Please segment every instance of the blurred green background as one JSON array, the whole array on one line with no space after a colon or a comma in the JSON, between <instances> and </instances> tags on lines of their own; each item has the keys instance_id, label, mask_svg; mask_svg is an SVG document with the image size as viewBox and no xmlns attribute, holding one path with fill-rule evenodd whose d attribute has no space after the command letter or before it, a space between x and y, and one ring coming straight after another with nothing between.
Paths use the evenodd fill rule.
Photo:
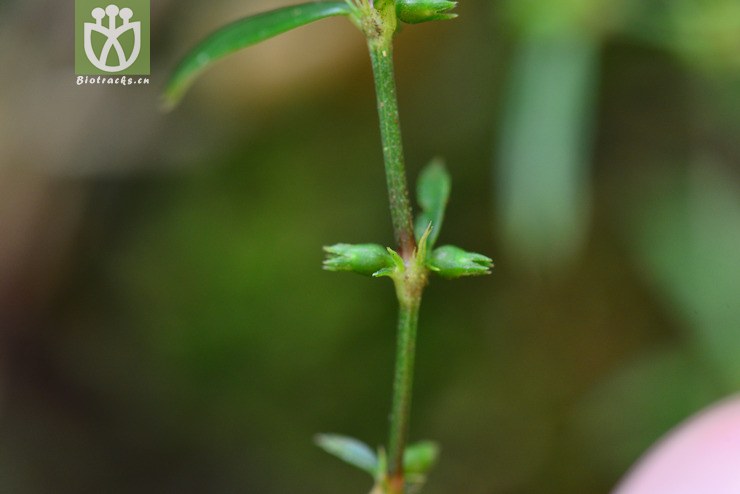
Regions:
<instances>
[{"instance_id":1,"label":"blurred green background","mask_svg":"<svg viewBox=\"0 0 740 494\"><path fill-rule=\"evenodd\" d=\"M376 445L385 443L394 349L395 301L390 282L321 271L322 246L342 241L392 243L369 63L361 35L345 19L333 19L302 28L222 61L200 79L174 113L160 113L157 96L176 60L206 33L230 20L288 3L281 0L152 1L152 85L145 87L75 86L72 2L4 0L0 10L0 493L356 493L370 490L370 479L321 452L311 441L316 432L340 432ZM408 27L397 37L397 80L410 179L435 155L445 156L454 182L441 241L491 255L497 264L492 277L431 283L422 307L411 437L440 441L443 454L425 493L606 493L654 440L691 413L740 387L740 4L735 0L463 0L456 21Z\"/></svg>"}]
</instances>

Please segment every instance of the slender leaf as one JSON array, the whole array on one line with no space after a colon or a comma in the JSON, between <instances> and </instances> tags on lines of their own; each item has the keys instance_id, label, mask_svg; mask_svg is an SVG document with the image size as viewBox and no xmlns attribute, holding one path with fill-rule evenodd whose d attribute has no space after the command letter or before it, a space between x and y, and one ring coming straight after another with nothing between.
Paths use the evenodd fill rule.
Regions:
<instances>
[{"instance_id":1,"label":"slender leaf","mask_svg":"<svg viewBox=\"0 0 740 494\"><path fill-rule=\"evenodd\" d=\"M449 197L451 186L451 179L441 159L434 159L423 169L417 183L417 200L422 210L416 219L415 228L415 234L418 241L421 237L431 222L432 230L427 241L427 248L431 251L439 234L445 210Z\"/></svg>"},{"instance_id":2,"label":"slender leaf","mask_svg":"<svg viewBox=\"0 0 740 494\"><path fill-rule=\"evenodd\" d=\"M369 473L375 477L378 471L378 459L375 453L364 443L356 439L345 436L333 434L318 434L315 438L316 444L325 451L339 458L347 463L357 467Z\"/></svg>"},{"instance_id":3,"label":"slender leaf","mask_svg":"<svg viewBox=\"0 0 740 494\"><path fill-rule=\"evenodd\" d=\"M174 71L167 85L164 96L165 107L171 108L176 105L196 76L215 61L242 48L244 48L293 29L324 18L340 15L351 15L352 9L348 3L341 1L333 2L313 2L278 9L244 18L227 25L211 34L187 54Z\"/></svg>"}]
</instances>

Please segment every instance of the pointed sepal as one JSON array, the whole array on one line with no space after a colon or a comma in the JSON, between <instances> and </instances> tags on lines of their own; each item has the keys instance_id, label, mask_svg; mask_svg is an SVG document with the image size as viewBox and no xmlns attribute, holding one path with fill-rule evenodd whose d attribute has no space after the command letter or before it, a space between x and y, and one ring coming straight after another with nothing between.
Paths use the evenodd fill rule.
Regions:
<instances>
[{"instance_id":1,"label":"pointed sepal","mask_svg":"<svg viewBox=\"0 0 740 494\"><path fill-rule=\"evenodd\" d=\"M429 222L426 228L418 240L417 251L415 255L415 261L418 266L423 268L427 264L427 260L428 254L430 247L430 237L433 231L433 227L431 222Z\"/></svg>"},{"instance_id":2,"label":"pointed sepal","mask_svg":"<svg viewBox=\"0 0 740 494\"><path fill-rule=\"evenodd\" d=\"M392 264L381 269L377 271L372 274L373 277L393 277L397 273L403 273L405 270L405 264L401 256L394 250L388 247L386 251L391 258Z\"/></svg>"}]
</instances>

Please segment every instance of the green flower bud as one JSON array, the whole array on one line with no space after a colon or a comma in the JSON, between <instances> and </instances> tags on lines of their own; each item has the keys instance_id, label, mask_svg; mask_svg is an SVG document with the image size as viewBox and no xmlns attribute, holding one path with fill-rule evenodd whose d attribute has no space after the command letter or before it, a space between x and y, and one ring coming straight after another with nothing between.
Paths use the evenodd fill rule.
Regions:
<instances>
[{"instance_id":1,"label":"green flower bud","mask_svg":"<svg viewBox=\"0 0 740 494\"><path fill-rule=\"evenodd\" d=\"M337 244L323 248L327 256L323 263L324 269L332 271L350 271L361 274L370 276L377 272L394 266L394 262L393 258L386 248L376 244Z\"/></svg>"},{"instance_id":2,"label":"green flower bud","mask_svg":"<svg viewBox=\"0 0 740 494\"><path fill-rule=\"evenodd\" d=\"M423 441L407 446L405 450L403 462L404 466L404 473L407 475L423 475L428 473L437 461L439 454L439 447L436 443L429 441Z\"/></svg>"},{"instance_id":3,"label":"green flower bud","mask_svg":"<svg viewBox=\"0 0 740 494\"><path fill-rule=\"evenodd\" d=\"M445 278L455 278L463 276L483 275L489 274L493 264L491 259L481 254L468 252L456 246L448 245L437 248L433 251L427 263L429 268Z\"/></svg>"},{"instance_id":4,"label":"green flower bud","mask_svg":"<svg viewBox=\"0 0 740 494\"><path fill-rule=\"evenodd\" d=\"M408 24L415 24L428 21L454 19L457 14L447 12L456 7L457 2L445 0L397 0L396 5L397 18Z\"/></svg>"}]
</instances>

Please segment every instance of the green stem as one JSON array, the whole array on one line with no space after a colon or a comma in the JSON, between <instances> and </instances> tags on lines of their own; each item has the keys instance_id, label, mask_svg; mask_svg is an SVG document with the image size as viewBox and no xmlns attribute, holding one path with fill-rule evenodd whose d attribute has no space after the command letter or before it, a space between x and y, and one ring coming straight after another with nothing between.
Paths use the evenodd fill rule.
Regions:
<instances>
[{"instance_id":1,"label":"green stem","mask_svg":"<svg viewBox=\"0 0 740 494\"><path fill-rule=\"evenodd\" d=\"M410 304L401 304L399 310L396 363L393 390L393 399L391 413L391 421L388 457L389 461L388 468L389 481L393 483L394 479L403 479L403 456L408 434L411 403L417 327L420 300Z\"/></svg>"},{"instance_id":2,"label":"green stem","mask_svg":"<svg viewBox=\"0 0 740 494\"><path fill-rule=\"evenodd\" d=\"M392 41L397 25L394 0L376 0L376 10L369 9L360 24L367 38L373 70L390 208L395 238L399 249L399 253L404 260L404 267L393 276L399 303L399 312L396 363L393 388L388 451L388 468L384 489L385 494L403 494L405 490L403 459L408 436L411 402L418 316L422 293L427 277L427 267L417 257L426 255L424 248L421 253L417 252L404 160L394 73Z\"/></svg>"},{"instance_id":3,"label":"green stem","mask_svg":"<svg viewBox=\"0 0 740 494\"><path fill-rule=\"evenodd\" d=\"M393 60L392 37L383 36L368 41L375 83L386 174L386 178L394 233L401 255L406 260L411 259L416 247L411 209L405 170L394 75Z\"/></svg>"}]
</instances>

